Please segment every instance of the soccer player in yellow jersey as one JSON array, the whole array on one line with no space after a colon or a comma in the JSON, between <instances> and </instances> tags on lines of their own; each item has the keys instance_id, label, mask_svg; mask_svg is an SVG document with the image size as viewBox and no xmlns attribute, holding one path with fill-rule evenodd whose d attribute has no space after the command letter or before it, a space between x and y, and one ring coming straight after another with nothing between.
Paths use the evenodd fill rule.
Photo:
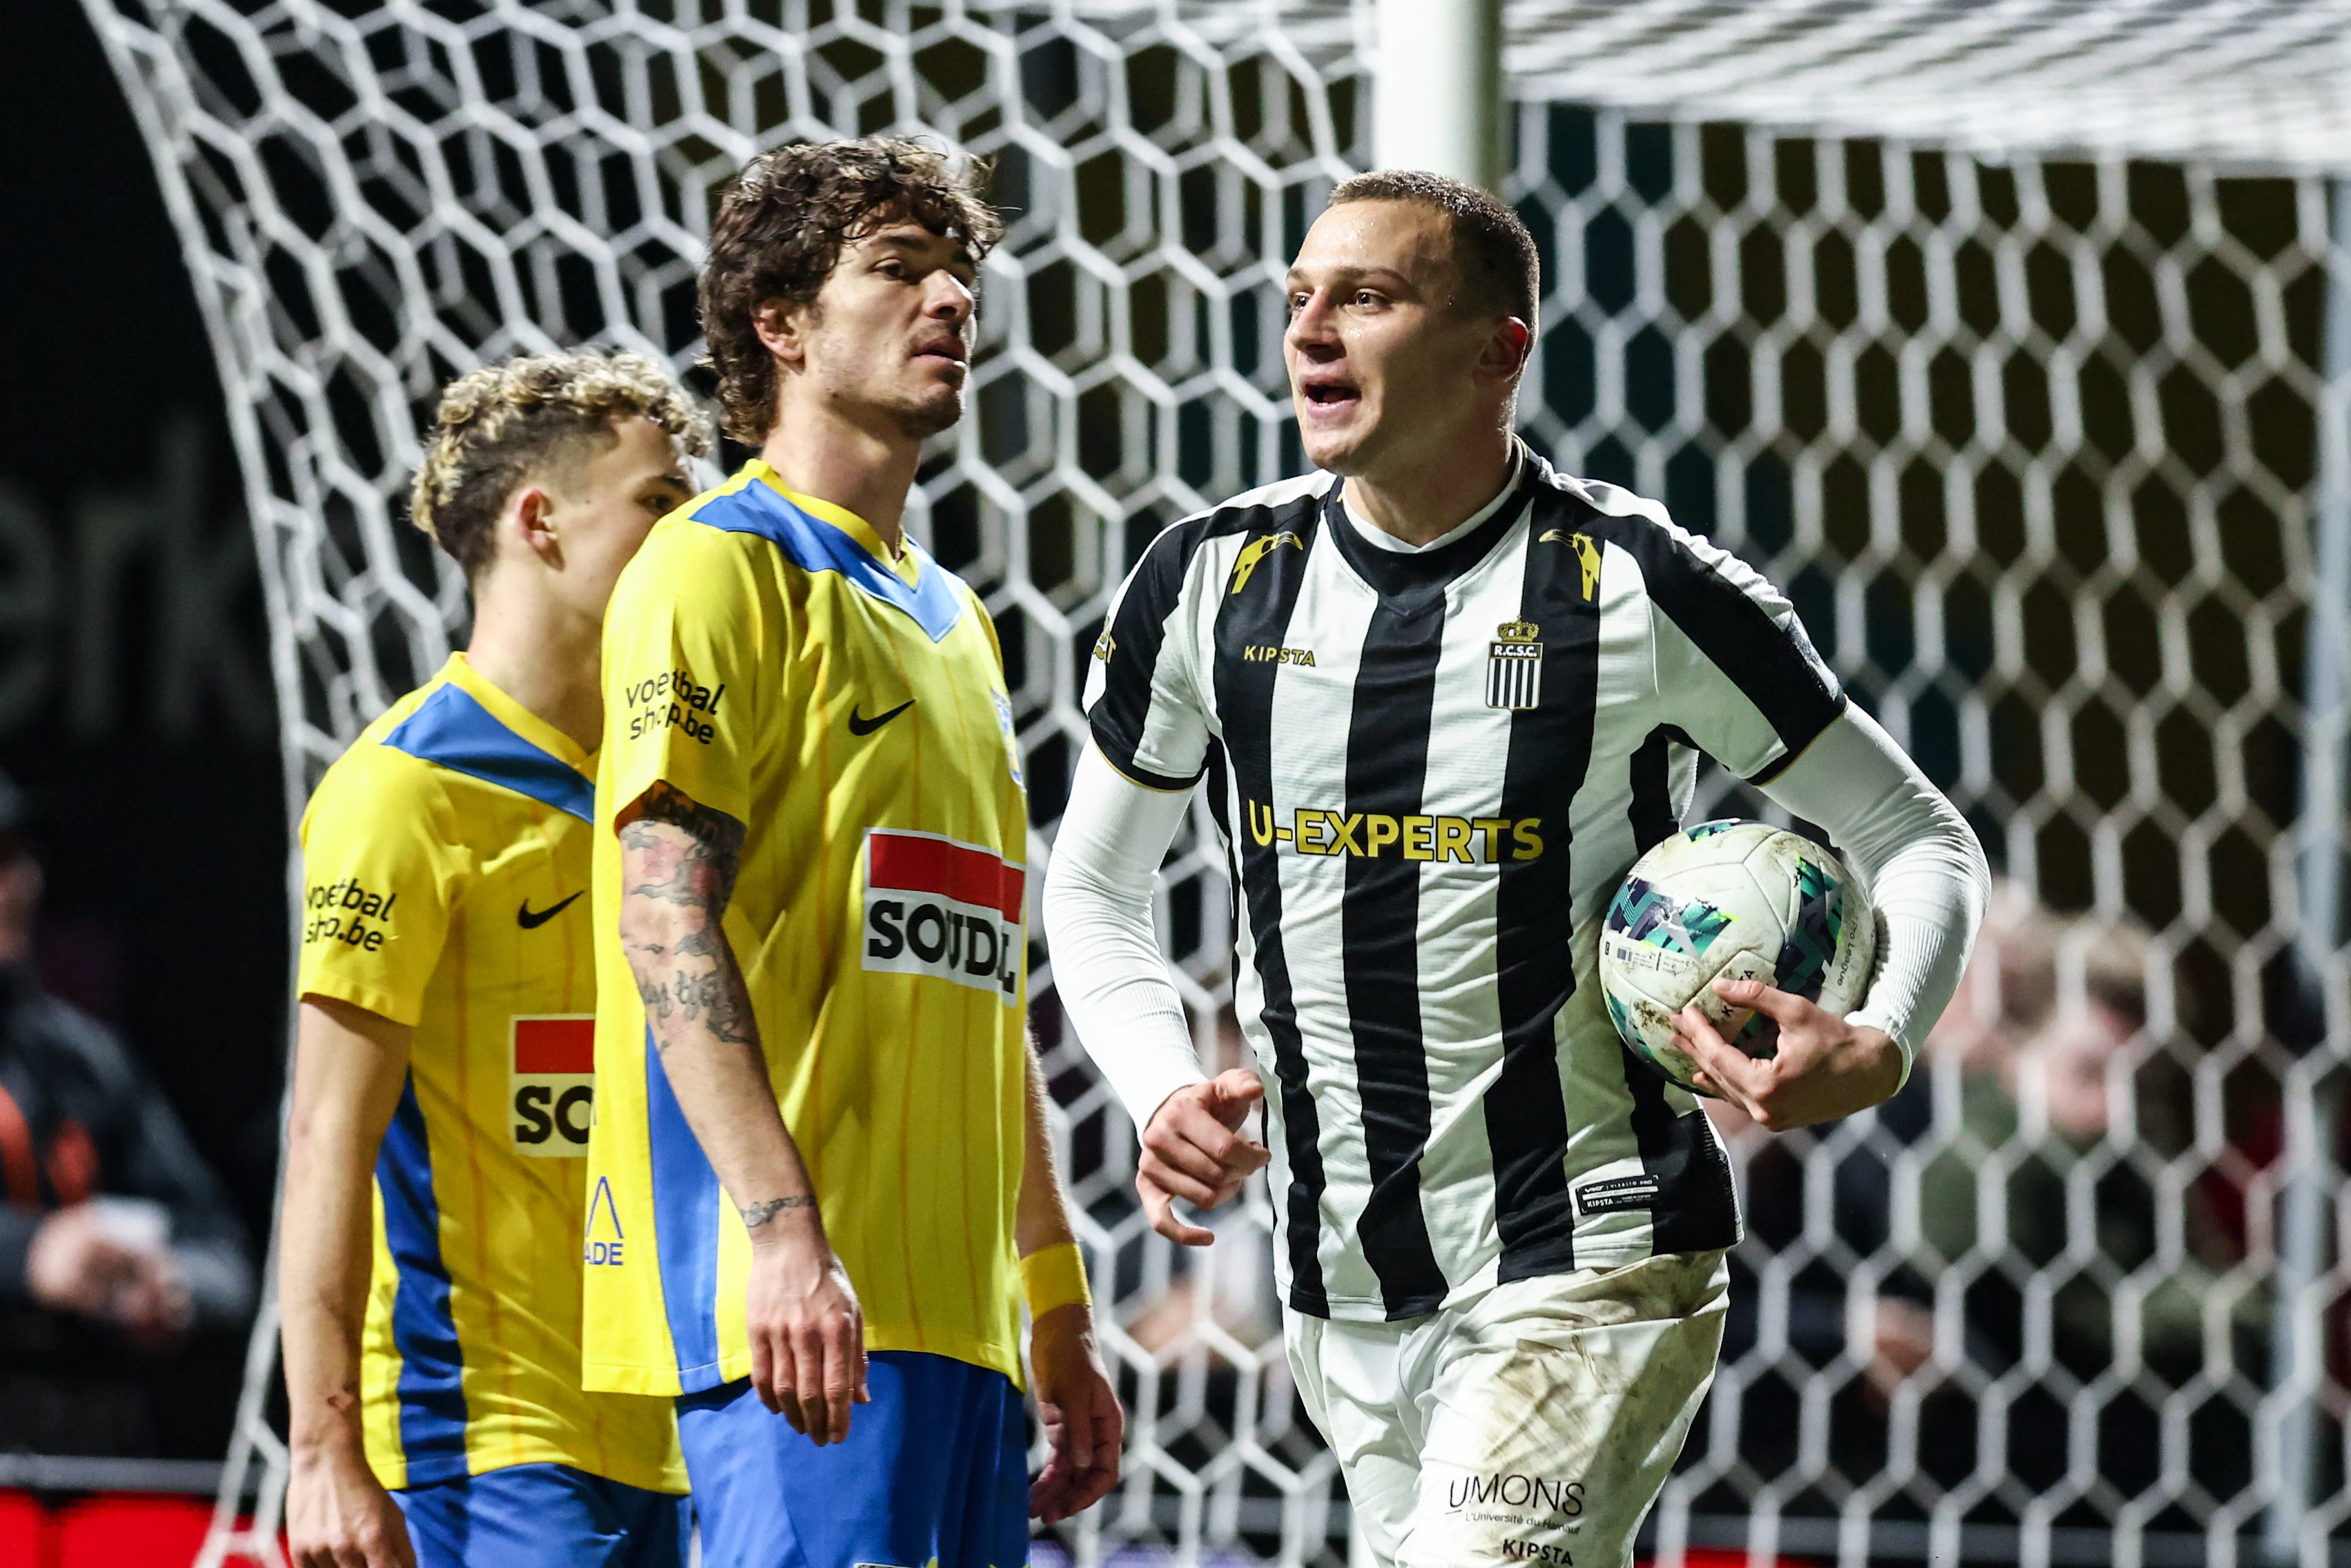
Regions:
<instances>
[{"instance_id":1,"label":"soccer player in yellow jersey","mask_svg":"<svg viewBox=\"0 0 2351 1568\"><path fill-rule=\"evenodd\" d=\"M475 612L469 648L371 725L321 780L301 824L306 876L297 1060L279 1248L292 1455L287 1529L302 1567L679 1568L687 1543L685 1482L669 1401L581 1392L580 1262L589 1228L584 1149L592 1110L593 943L588 898L593 757L601 729L598 637L612 583L655 520L687 497L681 453L706 446L703 419L656 365L634 355L581 353L517 360L461 378L444 393L414 489L413 517L466 571Z\"/></svg>"},{"instance_id":2,"label":"soccer player in yellow jersey","mask_svg":"<svg viewBox=\"0 0 2351 1568\"><path fill-rule=\"evenodd\" d=\"M977 596L904 534L901 518L924 441L961 416L979 256L1001 228L960 167L917 143L875 141L792 146L751 162L715 220L700 307L729 432L761 453L728 483L663 520L616 587L605 633L606 731L597 786L598 1122L591 1135L585 1368L589 1387L675 1395L706 1563L714 1568L1012 1568L1027 1563L1029 1512L1053 1521L1092 1503L1115 1481L1122 1416L1093 1343L1086 1286L1045 1134L1043 1082L1025 1037L1027 804L998 646ZM1032 1487L1024 1465L1019 1312L1033 1318L1032 1382L1054 1454Z\"/></svg>"}]
</instances>

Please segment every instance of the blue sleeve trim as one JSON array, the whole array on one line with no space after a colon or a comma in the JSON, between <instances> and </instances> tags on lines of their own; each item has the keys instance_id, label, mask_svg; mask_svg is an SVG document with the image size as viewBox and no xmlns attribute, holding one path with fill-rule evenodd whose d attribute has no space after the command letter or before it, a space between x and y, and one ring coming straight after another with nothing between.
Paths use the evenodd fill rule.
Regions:
<instances>
[{"instance_id":1,"label":"blue sleeve trim","mask_svg":"<svg viewBox=\"0 0 2351 1568\"><path fill-rule=\"evenodd\" d=\"M717 1386L722 1382L716 1312L717 1283L718 1226L722 1207L717 1179L669 1083L650 1026L644 1034L647 1125L655 1228L654 1243L666 1316L684 1394L695 1394Z\"/></svg>"},{"instance_id":2,"label":"blue sleeve trim","mask_svg":"<svg viewBox=\"0 0 2351 1568\"><path fill-rule=\"evenodd\" d=\"M467 1409L462 1385L463 1357L452 1312L450 1278L443 1258L427 1132L411 1073L380 1149L376 1175L383 1203L387 1245L397 1272L391 1328L402 1365L396 1385L406 1485L413 1488L461 1479L468 1474L466 1448Z\"/></svg>"},{"instance_id":3,"label":"blue sleeve trim","mask_svg":"<svg viewBox=\"0 0 2351 1568\"><path fill-rule=\"evenodd\" d=\"M461 686L444 683L384 738L383 744L419 758L517 792L589 823L594 819L594 789L591 781L571 766L511 731Z\"/></svg>"}]
</instances>

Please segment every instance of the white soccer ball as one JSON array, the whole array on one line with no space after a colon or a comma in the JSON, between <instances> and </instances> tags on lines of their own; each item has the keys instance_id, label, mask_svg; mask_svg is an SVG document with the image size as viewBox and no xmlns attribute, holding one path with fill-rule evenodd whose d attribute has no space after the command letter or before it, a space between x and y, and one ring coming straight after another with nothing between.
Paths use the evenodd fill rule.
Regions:
<instances>
[{"instance_id":1,"label":"white soccer ball","mask_svg":"<svg viewBox=\"0 0 2351 1568\"><path fill-rule=\"evenodd\" d=\"M1716 821L1691 827L1655 845L1635 864L1607 911L1600 939L1598 970L1610 1014L1624 1041L1672 1082L1693 1092L1696 1064L1676 1043L1673 1019L1693 1002L1727 1039L1753 1057L1769 1057L1776 1049L1777 1024L1764 1015L1736 1008L1712 991L1717 977L1754 979L1804 998L1840 1018L1860 1003L1871 977L1877 947L1875 914L1858 883L1834 853L1802 836L1753 821Z\"/></svg>"}]
</instances>

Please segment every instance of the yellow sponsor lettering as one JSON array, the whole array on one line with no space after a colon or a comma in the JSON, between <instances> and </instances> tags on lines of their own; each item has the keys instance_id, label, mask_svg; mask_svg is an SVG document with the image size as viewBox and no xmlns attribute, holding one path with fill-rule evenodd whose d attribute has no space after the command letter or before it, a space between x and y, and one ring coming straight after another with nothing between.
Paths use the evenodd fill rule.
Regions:
<instances>
[{"instance_id":1,"label":"yellow sponsor lettering","mask_svg":"<svg viewBox=\"0 0 2351 1568\"><path fill-rule=\"evenodd\" d=\"M1474 818L1428 814L1345 813L1323 808L1294 807L1290 825L1279 825L1273 806L1254 800L1244 800L1250 839L1260 847L1290 842L1302 854L1489 865L1502 862L1507 834L1510 861L1538 860L1544 852L1540 819Z\"/></svg>"}]
</instances>

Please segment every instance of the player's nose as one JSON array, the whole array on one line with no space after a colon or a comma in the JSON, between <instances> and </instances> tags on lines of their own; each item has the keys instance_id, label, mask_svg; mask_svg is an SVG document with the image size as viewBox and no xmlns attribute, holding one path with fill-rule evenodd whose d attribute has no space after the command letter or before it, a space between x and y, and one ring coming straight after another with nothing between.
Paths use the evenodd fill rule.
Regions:
<instances>
[{"instance_id":1,"label":"player's nose","mask_svg":"<svg viewBox=\"0 0 2351 1568\"><path fill-rule=\"evenodd\" d=\"M942 267L930 275L927 297L925 303L925 313L931 318L946 321L958 328L972 316L976 308L976 295L972 287Z\"/></svg>"},{"instance_id":2,"label":"player's nose","mask_svg":"<svg viewBox=\"0 0 2351 1568\"><path fill-rule=\"evenodd\" d=\"M1296 350L1317 359L1332 357L1342 351L1342 345L1335 329L1336 314L1326 291L1318 289L1307 295L1305 300L1292 311L1286 331L1286 339Z\"/></svg>"}]
</instances>

